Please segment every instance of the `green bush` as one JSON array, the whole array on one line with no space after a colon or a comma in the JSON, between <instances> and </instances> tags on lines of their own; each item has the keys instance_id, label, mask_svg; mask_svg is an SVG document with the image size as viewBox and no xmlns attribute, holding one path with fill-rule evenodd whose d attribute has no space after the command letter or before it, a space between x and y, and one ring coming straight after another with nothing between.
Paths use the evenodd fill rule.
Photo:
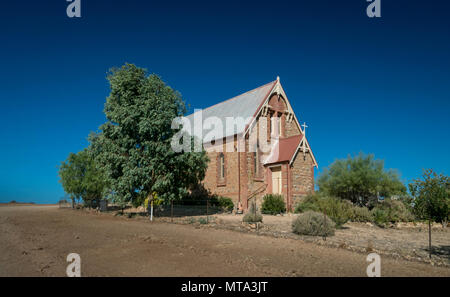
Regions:
<instances>
[{"instance_id":1,"label":"green bush","mask_svg":"<svg viewBox=\"0 0 450 297\"><path fill-rule=\"evenodd\" d=\"M331 219L336 223L336 227L338 228L342 227L345 223L347 223L350 218L351 206L348 202L340 200L340 199L332 197L328 197L319 200L319 207L322 213L325 213Z\"/></svg>"},{"instance_id":2,"label":"green bush","mask_svg":"<svg viewBox=\"0 0 450 297\"><path fill-rule=\"evenodd\" d=\"M201 224L207 224L208 222L208 220L206 218L202 217L198 219L198 222Z\"/></svg>"},{"instance_id":3,"label":"green bush","mask_svg":"<svg viewBox=\"0 0 450 297\"><path fill-rule=\"evenodd\" d=\"M408 222L416 220L410 209L402 201L396 200L386 199L383 203L388 210L389 220L392 222Z\"/></svg>"},{"instance_id":4,"label":"green bush","mask_svg":"<svg viewBox=\"0 0 450 297\"><path fill-rule=\"evenodd\" d=\"M351 209L350 216L350 220L354 222L373 222L373 214L369 211L370 210L366 207L353 206Z\"/></svg>"},{"instance_id":5,"label":"green bush","mask_svg":"<svg viewBox=\"0 0 450 297\"><path fill-rule=\"evenodd\" d=\"M415 217L408 208L402 201L389 199L385 199L384 201L378 202L372 211L374 218L374 222L378 225L383 227L389 222L393 223L400 222L407 222L414 221Z\"/></svg>"},{"instance_id":6,"label":"green bush","mask_svg":"<svg viewBox=\"0 0 450 297\"><path fill-rule=\"evenodd\" d=\"M293 221L292 227L294 233L302 235L323 236L330 236L334 235L335 223L325 215L321 213L311 211L307 211L301 214Z\"/></svg>"},{"instance_id":7,"label":"green bush","mask_svg":"<svg viewBox=\"0 0 450 297\"><path fill-rule=\"evenodd\" d=\"M389 221L387 212L380 208L375 207L377 208L372 209L373 220L376 225L380 227L385 227L386 225Z\"/></svg>"},{"instance_id":8,"label":"green bush","mask_svg":"<svg viewBox=\"0 0 450 297\"><path fill-rule=\"evenodd\" d=\"M216 200L218 200L218 206L221 208L226 211L232 211L234 207L234 205L232 199L227 197L220 197Z\"/></svg>"},{"instance_id":9,"label":"green bush","mask_svg":"<svg viewBox=\"0 0 450 297\"><path fill-rule=\"evenodd\" d=\"M319 194L313 194L305 197L295 208L295 212L302 213L307 211L311 211L324 213L328 216L335 222L337 227L340 227L346 223L350 219L351 215L351 203L332 197L323 196Z\"/></svg>"},{"instance_id":10,"label":"green bush","mask_svg":"<svg viewBox=\"0 0 450 297\"><path fill-rule=\"evenodd\" d=\"M243 222L252 223L262 222L263 220L261 213L259 213L255 205L253 204L251 204L251 206L248 212L244 215L243 220Z\"/></svg>"},{"instance_id":11,"label":"green bush","mask_svg":"<svg viewBox=\"0 0 450 297\"><path fill-rule=\"evenodd\" d=\"M312 195L309 195L303 198L303 200L298 203L295 208L295 213L301 213L305 212L309 210L319 212L320 210L318 204L318 195L316 194Z\"/></svg>"},{"instance_id":12,"label":"green bush","mask_svg":"<svg viewBox=\"0 0 450 297\"><path fill-rule=\"evenodd\" d=\"M385 227L387 223L406 222L413 221L415 218L412 213L409 200L405 203L403 200L387 199L381 202L375 202L371 211L366 207L354 206L348 201L332 197L327 197L320 193L314 193L316 194L306 196L295 208L295 213L303 213L307 211L314 211L324 213L328 216L335 222L337 227L344 225L349 220L356 222L372 222L381 227Z\"/></svg>"},{"instance_id":13,"label":"green bush","mask_svg":"<svg viewBox=\"0 0 450 297\"><path fill-rule=\"evenodd\" d=\"M263 197L263 202L261 206L261 212L265 214L269 214L273 215L280 214L285 212L286 208L283 196L281 195L272 194L268 194Z\"/></svg>"}]
</instances>

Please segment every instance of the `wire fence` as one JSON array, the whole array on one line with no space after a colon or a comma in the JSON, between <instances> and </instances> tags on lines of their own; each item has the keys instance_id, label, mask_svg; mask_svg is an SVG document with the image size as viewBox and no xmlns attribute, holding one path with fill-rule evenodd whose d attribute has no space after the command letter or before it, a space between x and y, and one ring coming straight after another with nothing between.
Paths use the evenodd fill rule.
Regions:
<instances>
[{"instance_id":1,"label":"wire fence","mask_svg":"<svg viewBox=\"0 0 450 297\"><path fill-rule=\"evenodd\" d=\"M234 209L231 207L222 207L216 202L211 202L211 200L199 200L184 200L174 201L158 205L153 204L153 217L158 218L170 218L172 221L174 218L202 216L208 221L211 215L226 213L231 213ZM147 210L143 206L136 208L132 207L131 205L123 206L112 204L108 204L105 200L100 203L97 209L102 212L116 212L120 215L126 215L130 217L139 216L150 216L150 204ZM74 207L72 205L72 201L62 200L59 203L59 208L83 208L86 207L81 204L75 203ZM105 201L105 204L101 203Z\"/></svg>"},{"instance_id":2,"label":"wire fence","mask_svg":"<svg viewBox=\"0 0 450 297\"><path fill-rule=\"evenodd\" d=\"M218 205L210 203L210 200L197 200L193 201L172 201L171 203L162 205L154 206L154 217L169 217L173 218L175 217L198 216L207 216L222 213L231 212L233 209L227 209Z\"/></svg>"}]
</instances>

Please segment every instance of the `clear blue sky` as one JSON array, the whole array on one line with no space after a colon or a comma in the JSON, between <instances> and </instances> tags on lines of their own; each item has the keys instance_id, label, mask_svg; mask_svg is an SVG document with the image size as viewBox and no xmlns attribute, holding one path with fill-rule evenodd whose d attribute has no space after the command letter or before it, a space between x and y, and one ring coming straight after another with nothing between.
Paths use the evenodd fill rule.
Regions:
<instances>
[{"instance_id":1,"label":"clear blue sky","mask_svg":"<svg viewBox=\"0 0 450 297\"><path fill-rule=\"evenodd\" d=\"M361 152L374 153L376 158L384 159L387 168L398 168L405 183L420 175L422 168L432 168L447 175L450 170L450 30L450 1L408 1L382 0L382 18L370 19L365 15L366 0L276 1L130 1L82 0L82 18L70 20L65 13L67 1L22 0L4 2L0 11L0 98L1 102L0 121L0 203L12 200L46 203L54 202L64 195L57 176L57 166L71 152L77 152L87 145L87 135L104 122L103 106L109 91L105 76L108 68L130 62L158 74L170 85L181 92L186 102L194 108L206 107L271 81L279 75L298 118L309 125L308 137L321 169L337 159Z\"/></svg>"}]
</instances>

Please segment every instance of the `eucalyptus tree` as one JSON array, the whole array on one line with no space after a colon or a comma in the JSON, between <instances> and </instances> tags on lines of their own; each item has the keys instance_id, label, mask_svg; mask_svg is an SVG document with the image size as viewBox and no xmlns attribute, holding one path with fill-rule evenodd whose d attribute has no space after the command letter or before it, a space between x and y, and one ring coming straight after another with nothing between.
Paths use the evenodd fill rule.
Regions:
<instances>
[{"instance_id":1,"label":"eucalyptus tree","mask_svg":"<svg viewBox=\"0 0 450 297\"><path fill-rule=\"evenodd\" d=\"M131 202L135 204L142 204L145 199L157 196L166 201L178 199L185 195L191 187L197 184L204 178L208 160L205 152L175 152L171 147L172 137L179 131L171 128L173 119L184 115L186 108L180 94L167 85L156 74L148 75L145 69L139 68L132 64L126 64L119 68L111 69L107 77L110 84L110 94L106 101L104 112L108 121L100 126L100 132L96 134L91 134L90 139L98 161L105 170L110 193L114 201L121 204Z\"/></svg>"},{"instance_id":2,"label":"eucalyptus tree","mask_svg":"<svg viewBox=\"0 0 450 297\"><path fill-rule=\"evenodd\" d=\"M368 206L376 201L378 197L391 197L396 195L401 196L406 195L406 188L400 180L399 176L396 171L384 169L384 164L383 160L376 160L372 154L366 155L361 153L354 157L348 157L347 159L337 160L328 167L319 177L318 182L319 190L323 193L353 202L362 206Z\"/></svg>"},{"instance_id":3,"label":"eucalyptus tree","mask_svg":"<svg viewBox=\"0 0 450 297\"><path fill-rule=\"evenodd\" d=\"M97 204L102 197L106 187L106 182L104 172L101 167L99 167L96 161L95 156L89 147L77 153L70 153L67 159L60 164L59 171L60 181L65 191L72 198L72 208L74 205L74 199L82 199L85 204L89 206L93 204Z\"/></svg>"}]
</instances>

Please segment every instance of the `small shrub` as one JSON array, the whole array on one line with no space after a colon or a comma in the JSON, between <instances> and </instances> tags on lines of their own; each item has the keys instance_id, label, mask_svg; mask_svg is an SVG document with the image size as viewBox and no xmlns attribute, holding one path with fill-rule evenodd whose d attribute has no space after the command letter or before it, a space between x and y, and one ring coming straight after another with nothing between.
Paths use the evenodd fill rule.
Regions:
<instances>
[{"instance_id":1,"label":"small shrub","mask_svg":"<svg viewBox=\"0 0 450 297\"><path fill-rule=\"evenodd\" d=\"M329 218L320 213L311 211L307 211L307 212L300 214L294 221L292 225L293 231L294 233L302 235L323 236L330 236L334 235L335 223Z\"/></svg>"},{"instance_id":2,"label":"small shrub","mask_svg":"<svg viewBox=\"0 0 450 297\"><path fill-rule=\"evenodd\" d=\"M234 207L234 205L232 199L227 197L219 197L218 199L218 203L219 207L223 209L225 211L232 211Z\"/></svg>"},{"instance_id":3,"label":"small shrub","mask_svg":"<svg viewBox=\"0 0 450 297\"><path fill-rule=\"evenodd\" d=\"M309 211L324 213L332 219L336 223L337 227L340 227L346 223L350 219L351 215L351 203L333 197L323 196L318 193L306 196L301 202L296 205L295 212L298 213L303 213Z\"/></svg>"},{"instance_id":4,"label":"small shrub","mask_svg":"<svg viewBox=\"0 0 450 297\"><path fill-rule=\"evenodd\" d=\"M202 217L198 219L198 222L201 224L207 224L208 222L206 218Z\"/></svg>"},{"instance_id":5,"label":"small shrub","mask_svg":"<svg viewBox=\"0 0 450 297\"><path fill-rule=\"evenodd\" d=\"M308 195L301 201L296 205L294 212L297 213L302 213L310 210L312 211L319 212L320 210L318 204L318 196L316 195Z\"/></svg>"},{"instance_id":6,"label":"small shrub","mask_svg":"<svg viewBox=\"0 0 450 297\"><path fill-rule=\"evenodd\" d=\"M380 208L375 207L371 212L372 212L373 218L374 223L378 226L384 228L389 221L387 212Z\"/></svg>"},{"instance_id":7,"label":"small shrub","mask_svg":"<svg viewBox=\"0 0 450 297\"><path fill-rule=\"evenodd\" d=\"M195 218L189 218L188 223L190 224L194 224L196 222Z\"/></svg>"},{"instance_id":8,"label":"small shrub","mask_svg":"<svg viewBox=\"0 0 450 297\"><path fill-rule=\"evenodd\" d=\"M268 194L263 197L263 202L261 206L261 212L265 214L269 214L274 215L283 213L286 209L285 204L283 197L284 196L273 194Z\"/></svg>"},{"instance_id":9,"label":"small shrub","mask_svg":"<svg viewBox=\"0 0 450 297\"><path fill-rule=\"evenodd\" d=\"M256 214L248 212L243 218L243 221L247 223L253 223L262 222L263 220L262 215L260 213L256 213Z\"/></svg>"},{"instance_id":10,"label":"small shrub","mask_svg":"<svg viewBox=\"0 0 450 297\"><path fill-rule=\"evenodd\" d=\"M388 210L388 214L390 222L407 222L414 221L415 218L411 211L403 201L397 200L386 199L383 203Z\"/></svg>"},{"instance_id":11,"label":"small shrub","mask_svg":"<svg viewBox=\"0 0 450 297\"><path fill-rule=\"evenodd\" d=\"M386 225L387 223L406 222L414 221L414 216L408 208L402 201L389 199L385 199L384 201L379 203L372 209L372 213L374 217L374 222L378 225L382 227Z\"/></svg>"},{"instance_id":12,"label":"small shrub","mask_svg":"<svg viewBox=\"0 0 450 297\"><path fill-rule=\"evenodd\" d=\"M325 198L319 199L319 209L329 217L336 223L336 227L339 228L343 226L350 218L351 206L347 201L343 201L337 198L331 197L327 197Z\"/></svg>"},{"instance_id":13,"label":"small shrub","mask_svg":"<svg viewBox=\"0 0 450 297\"><path fill-rule=\"evenodd\" d=\"M255 205L253 204L252 204L248 212L244 215L243 220L243 222L249 223L253 223L262 222L263 220L261 213L259 213Z\"/></svg>"},{"instance_id":14,"label":"small shrub","mask_svg":"<svg viewBox=\"0 0 450 297\"><path fill-rule=\"evenodd\" d=\"M373 216L372 214L367 207L363 207L355 206L351 208L350 219L351 221L356 222L373 222Z\"/></svg>"}]
</instances>

